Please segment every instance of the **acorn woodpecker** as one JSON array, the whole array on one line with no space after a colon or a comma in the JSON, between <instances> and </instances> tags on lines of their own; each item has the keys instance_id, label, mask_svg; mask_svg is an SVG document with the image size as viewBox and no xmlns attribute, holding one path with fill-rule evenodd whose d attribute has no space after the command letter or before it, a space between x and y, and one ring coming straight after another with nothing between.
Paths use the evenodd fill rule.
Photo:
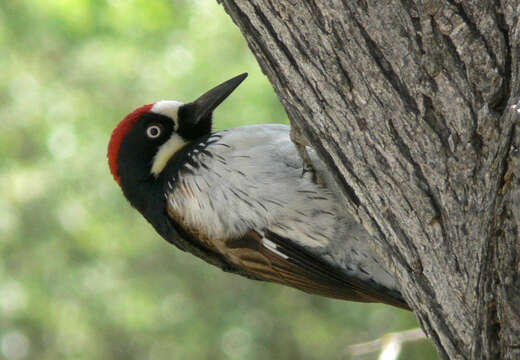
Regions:
<instances>
[{"instance_id":1,"label":"acorn woodpecker","mask_svg":"<svg viewBox=\"0 0 520 360\"><path fill-rule=\"evenodd\" d=\"M246 77L245 72L217 86L189 104L168 99L140 107L125 117L114 130L108 148L108 157L111 173L128 200L153 226L162 237L182 250L188 251L225 270L255 279L280 283L314 294L341 299L364 302L380 302L408 309L393 276L381 264L369 245L369 235L341 206L327 185L314 181L315 177L303 171L304 165L290 137L290 127L276 124L244 126L212 133L212 114L214 109L231 94ZM314 163L321 162L311 147L306 147Z\"/></svg>"}]
</instances>

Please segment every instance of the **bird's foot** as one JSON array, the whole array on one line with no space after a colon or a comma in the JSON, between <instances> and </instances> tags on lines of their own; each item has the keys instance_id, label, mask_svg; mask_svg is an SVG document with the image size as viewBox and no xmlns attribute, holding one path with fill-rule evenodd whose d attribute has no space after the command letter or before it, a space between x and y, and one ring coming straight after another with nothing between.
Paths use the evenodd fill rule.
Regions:
<instances>
[{"instance_id":1,"label":"bird's foot","mask_svg":"<svg viewBox=\"0 0 520 360\"><path fill-rule=\"evenodd\" d=\"M302 177L309 175L314 183L322 183L321 179L317 173L313 165L306 147L311 145L309 141L305 137L299 128L291 124L291 128L290 135L291 140L294 144L303 162L302 173Z\"/></svg>"}]
</instances>

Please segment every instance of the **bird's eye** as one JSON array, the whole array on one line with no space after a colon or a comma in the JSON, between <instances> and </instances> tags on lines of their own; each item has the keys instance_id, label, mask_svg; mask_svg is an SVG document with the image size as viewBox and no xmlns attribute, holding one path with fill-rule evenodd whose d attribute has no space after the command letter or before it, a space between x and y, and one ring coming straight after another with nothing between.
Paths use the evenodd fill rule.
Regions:
<instances>
[{"instance_id":1,"label":"bird's eye","mask_svg":"<svg viewBox=\"0 0 520 360\"><path fill-rule=\"evenodd\" d=\"M151 125L146 129L146 133L148 137L153 139L158 137L161 135L162 131L162 127L158 125Z\"/></svg>"}]
</instances>

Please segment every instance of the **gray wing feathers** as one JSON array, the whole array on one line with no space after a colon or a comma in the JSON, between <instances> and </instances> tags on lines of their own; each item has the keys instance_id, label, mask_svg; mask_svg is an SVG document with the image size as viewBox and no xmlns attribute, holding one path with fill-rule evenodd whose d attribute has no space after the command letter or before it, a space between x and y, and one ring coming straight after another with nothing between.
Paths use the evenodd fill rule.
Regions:
<instances>
[{"instance_id":1,"label":"gray wing feathers","mask_svg":"<svg viewBox=\"0 0 520 360\"><path fill-rule=\"evenodd\" d=\"M168 200L171 208L182 213L187 226L206 232L206 237L214 239L227 239L243 235L251 229L268 229L294 242L311 253L319 256L348 275L387 289L399 291L391 274L380 265L369 244L368 234L339 204L332 192L322 186L314 184L308 176L302 176L302 162L289 136L289 127L284 125L255 125L236 128L218 133L221 138L206 149L211 155L200 152L197 160L206 164L194 174L183 174L183 185L191 191L171 193ZM322 169L323 164L312 151L311 156ZM192 191L198 196L189 196Z\"/></svg>"}]
</instances>

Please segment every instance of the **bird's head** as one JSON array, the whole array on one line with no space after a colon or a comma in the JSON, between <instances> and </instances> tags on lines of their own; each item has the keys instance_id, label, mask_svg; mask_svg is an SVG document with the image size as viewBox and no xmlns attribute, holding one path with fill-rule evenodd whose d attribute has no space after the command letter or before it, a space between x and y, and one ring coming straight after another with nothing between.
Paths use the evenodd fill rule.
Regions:
<instances>
[{"instance_id":1,"label":"bird's head","mask_svg":"<svg viewBox=\"0 0 520 360\"><path fill-rule=\"evenodd\" d=\"M138 181L152 176L157 177L165 167L169 159L178 151L188 143L209 134L212 126L212 112L247 76L247 72L233 78L219 85L207 92L191 103L184 103L173 100L164 100L138 108L124 118L114 130L108 148L108 159L111 172L115 180L122 186L125 180Z\"/></svg>"}]
</instances>

